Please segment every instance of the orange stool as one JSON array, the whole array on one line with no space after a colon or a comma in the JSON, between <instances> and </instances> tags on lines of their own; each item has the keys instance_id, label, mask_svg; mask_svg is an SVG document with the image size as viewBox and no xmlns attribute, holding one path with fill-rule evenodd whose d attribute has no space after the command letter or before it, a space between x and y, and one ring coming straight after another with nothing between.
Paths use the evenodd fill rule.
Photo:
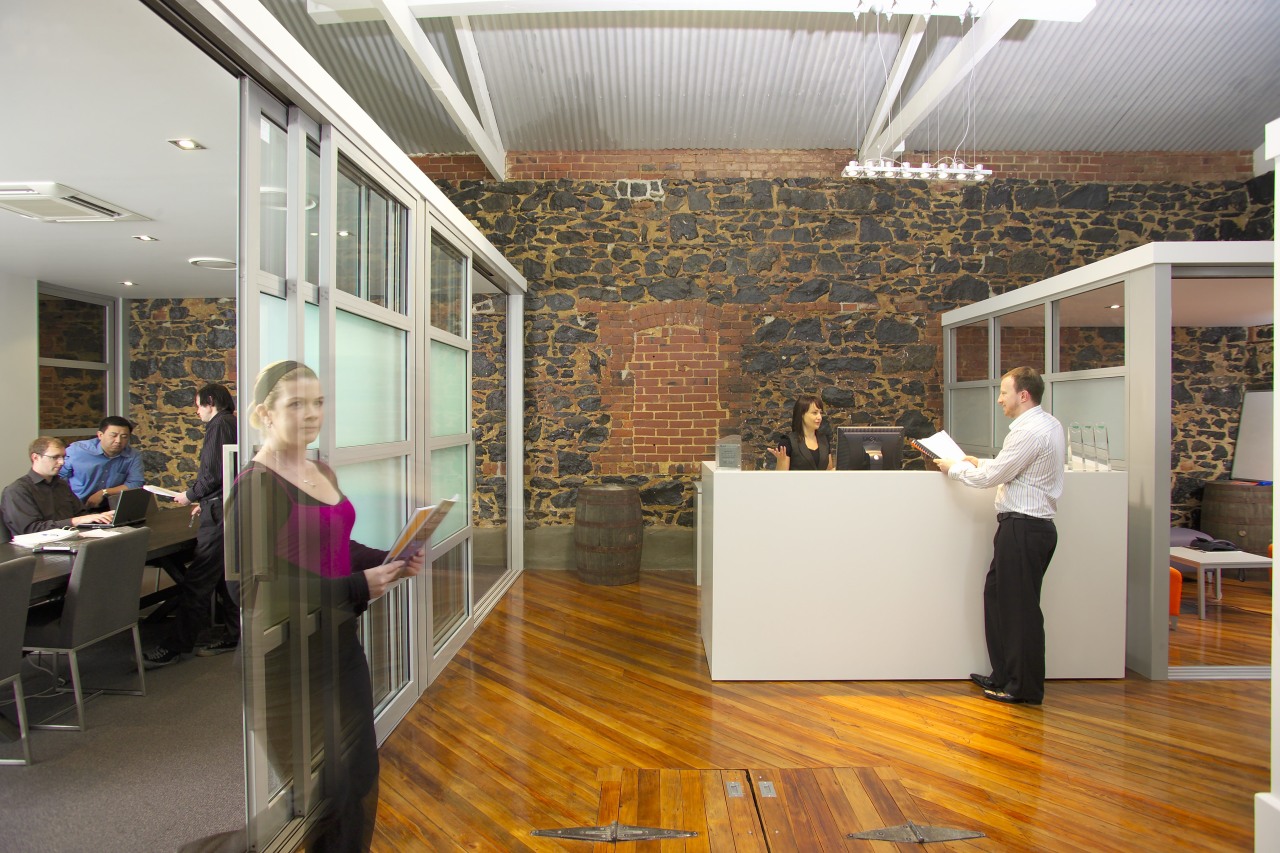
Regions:
<instances>
[{"instance_id":1,"label":"orange stool","mask_svg":"<svg viewBox=\"0 0 1280 853\"><path fill-rule=\"evenodd\" d=\"M1174 567L1170 567L1169 584L1169 612L1171 629L1176 630L1181 601L1183 581L1182 573Z\"/></svg>"}]
</instances>

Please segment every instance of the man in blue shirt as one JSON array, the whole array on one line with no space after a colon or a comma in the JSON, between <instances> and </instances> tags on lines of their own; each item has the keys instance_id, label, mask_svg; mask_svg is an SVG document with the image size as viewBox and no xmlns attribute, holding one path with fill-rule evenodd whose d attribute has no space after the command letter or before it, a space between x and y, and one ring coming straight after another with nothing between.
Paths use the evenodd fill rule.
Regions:
<instances>
[{"instance_id":1,"label":"man in blue shirt","mask_svg":"<svg viewBox=\"0 0 1280 853\"><path fill-rule=\"evenodd\" d=\"M128 489L141 487L145 483L142 456L129 446L133 424L121 416L107 416L100 424L96 439L88 439L72 443L66 448L66 461L59 474L67 480L72 490L84 503L86 507L108 508L108 496Z\"/></svg>"}]
</instances>

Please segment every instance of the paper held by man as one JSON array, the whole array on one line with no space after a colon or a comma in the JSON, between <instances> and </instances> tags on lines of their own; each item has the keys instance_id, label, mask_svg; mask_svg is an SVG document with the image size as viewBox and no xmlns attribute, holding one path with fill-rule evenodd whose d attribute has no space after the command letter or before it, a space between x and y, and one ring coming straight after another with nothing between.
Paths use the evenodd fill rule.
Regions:
<instances>
[{"instance_id":1,"label":"paper held by man","mask_svg":"<svg viewBox=\"0 0 1280 853\"><path fill-rule=\"evenodd\" d=\"M972 467L970 462L964 461L965 453L949 434L944 430L936 433L930 437L911 440L911 444L919 451L930 459L944 459L961 460L953 466L953 470Z\"/></svg>"},{"instance_id":2,"label":"paper held by man","mask_svg":"<svg viewBox=\"0 0 1280 853\"><path fill-rule=\"evenodd\" d=\"M443 500L433 506L420 507L414 510L390 549L388 550L387 561L408 560L424 547L460 496L456 495L451 499Z\"/></svg>"}]
</instances>

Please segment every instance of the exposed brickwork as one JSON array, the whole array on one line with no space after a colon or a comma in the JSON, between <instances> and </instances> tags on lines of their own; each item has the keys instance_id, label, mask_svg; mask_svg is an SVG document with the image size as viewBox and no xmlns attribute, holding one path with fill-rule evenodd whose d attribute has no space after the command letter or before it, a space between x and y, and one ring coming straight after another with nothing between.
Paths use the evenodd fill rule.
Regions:
<instances>
[{"instance_id":1,"label":"exposed brickwork","mask_svg":"<svg viewBox=\"0 0 1280 853\"><path fill-rule=\"evenodd\" d=\"M130 372L130 417L137 423L135 447L142 453L148 483L172 489L184 489L190 486L198 470L205 428L194 412L195 392L208 381L226 385L239 405L236 384L236 302L231 299L172 299L130 300L129 326Z\"/></svg>"},{"instance_id":2,"label":"exposed brickwork","mask_svg":"<svg viewBox=\"0 0 1280 853\"><path fill-rule=\"evenodd\" d=\"M577 487L585 483L623 481L640 487L648 523L691 524L695 463L706 454L711 420L721 432L742 433L749 467L769 464L763 448L788 421L791 401L800 393L822 393L834 424L902 424L910 435L929 434L942 423L940 312L1022 286L1154 240L1270 239L1273 201L1266 181L1192 185L1029 182L1005 180L962 186L840 180L669 180L661 202L617 197L615 172L607 181L529 181L444 183L444 190L531 282L526 307L525 420L528 524L571 524ZM712 409L690 412L680 428L694 431L683 448L666 447L651 460L636 451L636 350L664 328L697 336L692 360L721 361ZM720 324L717 339L707 330L713 320Z\"/></svg>"},{"instance_id":3,"label":"exposed brickwork","mask_svg":"<svg viewBox=\"0 0 1280 853\"><path fill-rule=\"evenodd\" d=\"M507 180L544 180L609 181L619 179L655 179L710 180L736 178L836 178L857 152L850 149L767 149L761 150L663 149L655 150L585 151L509 151L506 158ZM1252 151L1167 152L1161 151L960 151L962 159L971 165L982 163L1000 179L1124 182L1162 182L1179 183L1247 181L1254 175ZM472 154L447 154L412 158L431 179L454 182L492 179L478 157ZM953 156L954 151L936 152L913 151L902 154L899 159L918 164Z\"/></svg>"},{"instance_id":4,"label":"exposed brickwork","mask_svg":"<svg viewBox=\"0 0 1280 853\"><path fill-rule=\"evenodd\" d=\"M1171 457L1171 525L1198 529L1200 508L1205 480L1229 479L1245 388L1258 386L1271 387L1274 377L1274 327L1270 325L1251 328L1176 328L1172 329L1173 433Z\"/></svg>"}]
</instances>

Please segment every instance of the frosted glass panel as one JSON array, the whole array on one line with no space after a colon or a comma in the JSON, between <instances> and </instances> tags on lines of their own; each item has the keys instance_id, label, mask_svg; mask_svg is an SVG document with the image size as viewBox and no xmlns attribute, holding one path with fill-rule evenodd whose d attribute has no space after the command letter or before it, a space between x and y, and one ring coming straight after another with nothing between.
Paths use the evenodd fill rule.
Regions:
<instances>
[{"instance_id":1,"label":"frosted glass panel","mask_svg":"<svg viewBox=\"0 0 1280 853\"><path fill-rule=\"evenodd\" d=\"M465 527L468 521L470 503L468 484L468 446L463 445L433 451L431 455L431 503L458 495L460 499L443 521L432 538L433 546Z\"/></svg>"},{"instance_id":2,"label":"frosted glass panel","mask_svg":"<svg viewBox=\"0 0 1280 853\"><path fill-rule=\"evenodd\" d=\"M260 292L260 354L262 367L288 357L287 300ZM307 303L304 307L304 347L306 354L303 361L318 374L322 375L319 353L318 305Z\"/></svg>"},{"instance_id":3,"label":"frosted glass panel","mask_svg":"<svg viewBox=\"0 0 1280 853\"><path fill-rule=\"evenodd\" d=\"M1052 382L1052 412L1067 429L1073 422L1092 425L1103 423L1107 428L1111 459L1116 460L1126 460L1125 422L1126 400L1124 377L1106 377Z\"/></svg>"},{"instance_id":4,"label":"frosted glass panel","mask_svg":"<svg viewBox=\"0 0 1280 853\"><path fill-rule=\"evenodd\" d=\"M430 431L432 436L462 435L468 433L467 364L467 351L433 340L430 349Z\"/></svg>"},{"instance_id":5,"label":"frosted glass panel","mask_svg":"<svg viewBox=\"0 0 1280 853\"><path fill-rule=\"evenodd\" d=\"M957 443L964 445L991 446L991 421L990 408L991 390L987 387L955 389L950 390L950 434Z\"/></svg>"},{"instance_id":6,"label":"frosted glass panel","mask_svg":"<svg viewBox=\"0 0 1280 853\"><path fill-rule=\"evenodd\" d=\"M391 458L341 466L335 469L342 492L351 500L357 511L356 525L352 533L353 539L371 547L383 549L389 548L406 517L407 493L406 462L404 457Z\"/></svg>"},{"instance_id":7,"label":"frosted glass panel","mask_svg":"<svg viewBox=\"0 0 1280 853\"><path fill-rule=\"evenodd\" d=\"M338 310L336 314L336 398L330 408L336 423L336 443L339 448L405 440L407 433L406 394L407 332L348 312Z\"/></svg>"}]
</instances>

